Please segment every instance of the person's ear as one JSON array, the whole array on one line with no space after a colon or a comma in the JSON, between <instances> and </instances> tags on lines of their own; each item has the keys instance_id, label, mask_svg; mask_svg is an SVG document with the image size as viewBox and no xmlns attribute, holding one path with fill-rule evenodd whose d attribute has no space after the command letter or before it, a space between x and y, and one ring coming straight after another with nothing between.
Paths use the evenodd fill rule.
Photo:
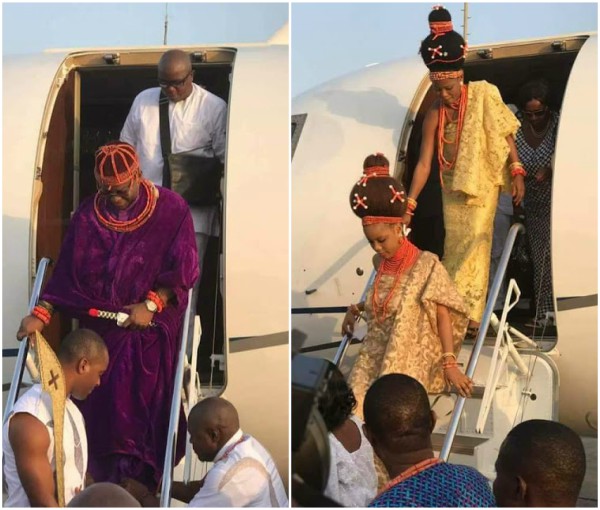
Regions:
<instances>
[{"instance_id":1,"label":"person's ear","mask_svg":"<svg viewBox=\"0 0 600 510\"><path fill-rule=\"evenodd\" d=\"M527 485L526 481L520 476L518 475L514 477L514 491L513 493L515 497L515 501L517 502L517 506L531 506L525 503L528 496Z\"/></svg>"},{"instance_id":2,"label":"person's ear","mask_svg":"<svg viewBox=\"0 0 600 510\"><path fill-rule=\"evenodd\" d=\"M90 363L88 359L84 357L81 357L77 364L77 372L78 374L82 374L87 373L90 369Z\"/></svg>"},{"instance_id":3,"label":"person's ear","mask_svg":"<svg viewBox=\"0 0 600 510\"><path fill-rule=\"evenodd\" d=\"M430 432L433 433L437 420L437 415L433 409L431 411L430 409L431 428Z\"/></svg>"}]
</instances>

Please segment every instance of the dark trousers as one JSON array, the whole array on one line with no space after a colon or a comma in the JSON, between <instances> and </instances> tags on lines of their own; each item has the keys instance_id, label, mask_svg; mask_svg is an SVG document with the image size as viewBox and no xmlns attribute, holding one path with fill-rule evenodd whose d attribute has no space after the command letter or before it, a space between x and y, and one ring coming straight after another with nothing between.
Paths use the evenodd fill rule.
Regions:
<instances>
[{"instance_id":1,"label":"dark trousers","mask_svg":"<svg viewBox=\"0 0 600 510\"><path fill-rule=\"evenodd\" d=\"M219 262L221 247L221 237L210 236L202 266L202 273L198 293L197 308L196 312L200 317L202 333L198 349L198 371L201 377L201 381L206 383L210 380L211 354L224 354L224 339L223 302L220 290L219 271ZM218 382L215 377L216 371L213 375L213 383Z\"/></svg>"}]
</instances>

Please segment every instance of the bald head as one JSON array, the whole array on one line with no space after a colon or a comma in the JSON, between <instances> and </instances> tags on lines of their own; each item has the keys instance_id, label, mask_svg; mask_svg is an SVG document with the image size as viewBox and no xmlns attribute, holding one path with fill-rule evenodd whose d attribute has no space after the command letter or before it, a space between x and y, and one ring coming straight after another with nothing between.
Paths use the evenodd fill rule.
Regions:
<instances>
[{"instance_id":1,"label":"bald head","mask_svg":"<svg viewBox=\"0 0 600 510\"><path fill-rule=\"evenodd\" d=\"M189 422L193 421L199 424L206 424L223 429L233 429L233 434L239 427L239 419L237 411L233 405L228 401L219 397L210 397L203 400L194 406L189 415Z\"/></svg>"},{"instance_id":2,"label":"bald head","mask_svg":"<svg viewBox=\"0 0 600 510\"><path fill-rule=\"evenodd\" d=\"M586 466L585 451L580 437L568 427L560 423L547 420L536 419L522 422L510 431L500 448L496 466L497 477L494 486L494 492L499 506L575 506L585 476Z\"/></svg>"},{"instance_id":3,"label":"bald head","mask_svg":"<svg viewBox=\"0 0 600 510\"><path fill-rule=\"evenodd\" d=\"M188 418L188 428L194 449L200 460L205 461L212 461L219 451L240 428L237 410L229 401L219 397L211 397L202 400L192 408Z\"/></svg>"},{"instance_id":4,"label":"bald head","mask_svg":"<svg viewBox=\"0 0 600 510\"><path fill-rule=\"evenodd\" d=\"M158 81L164 93L170 101L175 102L181 101L189 97L193 90L193 74L191 62L189 54L181 50L169 50L163 54L158 63Z\"/></svg>"},{"instance_id":5,"label":"bald head","mask_svg":"<svg viewBox=\"0 0 600 510\"><path fill-rule=\"evenodd\" d=\"M105 482L93 484L78 494L69 502L68 507L141 507L138 501L128 492L123 488L113 483Z\"/></svg>"},{"instance_id":6,"label":"bald head","mask_svg":"<svg viewBox=\"0 0 600 510\"><path fill-rule=\"evenodd\" d=\"M165 52L161 57L158 66L159 72L170 72L180 70L186 72L190 72L192 68L189 54L181 50L175 49Z\"/></svg>"}]
</instances>

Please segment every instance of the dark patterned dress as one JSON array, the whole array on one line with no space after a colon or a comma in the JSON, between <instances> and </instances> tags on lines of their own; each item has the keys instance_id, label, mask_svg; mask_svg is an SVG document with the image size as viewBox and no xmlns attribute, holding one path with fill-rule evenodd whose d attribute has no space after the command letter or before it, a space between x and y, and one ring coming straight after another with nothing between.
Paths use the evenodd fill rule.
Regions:
<instances>
[{"instance_id":1,"label":"dark patterned dress","mask_svg":"<svg viewBox=\"0 0 600 510\"><path fill-rule=\"evenodd\" d=\"M524 127L520 128L516 136L516 145L519 157L524 166L527 173L525 180L525 196L524 201L526 233L533 262L534 278L534 289L536 301L536 319L542 319L546 313L554 311L552 286L551 255L551 207L552 179L547 179L542 182L538 182L535 177L538 170L547 166L552 166L552 160L555 149L558 115L552 111L550 121L545 137L537 148L532 148L525 139L523 132ZM522 122L522 115L520 111L517 115Z\"/></svg>"}]
</instances>

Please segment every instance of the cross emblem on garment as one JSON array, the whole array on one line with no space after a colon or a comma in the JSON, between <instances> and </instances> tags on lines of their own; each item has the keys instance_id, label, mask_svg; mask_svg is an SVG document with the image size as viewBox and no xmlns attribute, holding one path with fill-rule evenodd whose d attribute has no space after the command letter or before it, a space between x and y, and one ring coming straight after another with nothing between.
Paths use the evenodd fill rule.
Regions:
<instances>
[{"instance_id":1,"label":"cross emblem on garment","mask_svg":"<svg viewBox=\"0 0 600 510\"><path fill-rule=\"evenodd\" d=\"M57 382L59 379L59 375L56 374L55 375L53 370L50 370L51 378L49 382L47 383L50 385L54 385L55 389L58 390L58 387Z\"/></svg>"},{"instance_id":2,"label":"cross emblem on garment","mask_svg":"<svg viewBox=\"0 0 600 510\"><path fill-rule=\"evenodd\" d=\"M404 199L404 195L405 195L404 191L396 191L393 185L390 185L389 187L392 193L392 198L389 203L393 203L397 200L403 203L405 201Z\"/></svg>"}]
</instances>

